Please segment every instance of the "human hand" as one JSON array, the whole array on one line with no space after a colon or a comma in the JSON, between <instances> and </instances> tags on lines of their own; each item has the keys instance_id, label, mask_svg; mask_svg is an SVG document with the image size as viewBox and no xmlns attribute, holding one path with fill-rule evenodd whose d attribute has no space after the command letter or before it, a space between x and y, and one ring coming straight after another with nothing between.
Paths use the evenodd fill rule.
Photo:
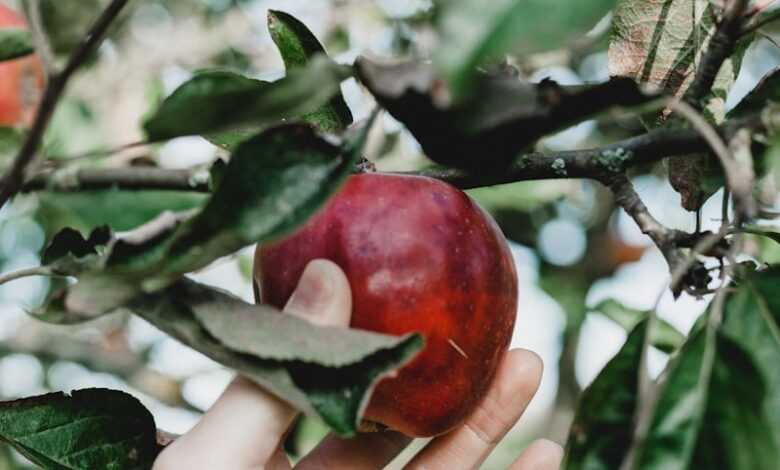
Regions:
<instances>
[{"instance_id":1,"label":"human hand","mask_svg":"<svg viewBox=\"0 0 780 470\"><path fill-rule=\"evenodd\" d=\"M296 410L242 377L237 377L195 427L166 448L155 461L154 470L188 470L209 469L248 470L253 469L290 470L291 466L281 446L285 435L297 414ZM516 349L507 353L483 402L462 426L445 435L434 438L406 467L412 469L442 469L453 470L478 468L505 435L519 419L539 386L542 373L542 361L531 351ZM319 325L348 326L351 313L351 295L348 281L339 267L329 261L315 260L308 265L297 288L284 309L287 314L297 315ZM410 438L393 431L363 433L348 441L329 435L294 467L298 470L340 469L355 470L371 470L383 468L411 442ZM509 468L513 470L558 470L562 456L562 447L550 441L538 440L529 446Z\"/></svg>"}]
</instances>

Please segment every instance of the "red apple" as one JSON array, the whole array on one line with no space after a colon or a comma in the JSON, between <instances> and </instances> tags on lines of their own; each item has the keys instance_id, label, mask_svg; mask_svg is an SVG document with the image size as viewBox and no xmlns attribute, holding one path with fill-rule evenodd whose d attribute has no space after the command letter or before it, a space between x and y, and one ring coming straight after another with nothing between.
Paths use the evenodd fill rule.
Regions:
<instances>
[{"instance_id":1,"label":"red apple","mask_svg":"<svg viewBox=\"0 0 780 470\"><path fill-rule=\"evenodd\" d=\"M485 394L511 339L517 308L517 276L508 245L494 221L463 192L441 181L422 177L381 174L352 175L337 195L303 227L286 239L260 247L256 251L254 270L262 301L281 308L289 298L308 262L318 258L330 259L344 270L351 286L353 299L352 327L394 335L415 332L423 333L426 341L425 349L395 376L383 379L378 385L366 411L365 418L412 436L431 436L447 432L462 422L473 411Z\"/></svg>"},{"instance_id":2,"label":"red apple","mask_svg":"<svg viewBox=\"0 0 780 470\"><path fill-rule=\"evenodd\" d=\"M35 110L40 99L43 82L42 66L37 56L29 56L13 60L0 62L0 126L6 126L29 125L32 121ZM0 4L0 28L26 28L25 20L12 10Z\"/></svg>"}]
</instances>

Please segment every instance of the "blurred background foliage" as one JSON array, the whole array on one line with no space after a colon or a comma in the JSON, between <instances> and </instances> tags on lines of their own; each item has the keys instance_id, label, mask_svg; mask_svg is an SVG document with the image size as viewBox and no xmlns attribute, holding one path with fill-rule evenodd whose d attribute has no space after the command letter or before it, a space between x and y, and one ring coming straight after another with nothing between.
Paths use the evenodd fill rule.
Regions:
<instances>
[{"instance_id":1,"label":"blurred background foliage","mask_svg":"<svg viewBox=\"0 0 780 470\"><path fill-rule=\"evenodd\" d=\"M107 156L99 152L142 140L142 118L195 71L208 68L228 69L266 80L280 78L285 70L265 27L268 8L285 10L307 23L336 61L350 62L358 55L428 57L434 44L431 24L437 13L430 0L146 0L131 3L94 60L79 74L58 110L44 146L51 165L81 167L96 166L155 165L165 168L205 168L226 153L199 137L184 137L154 146L135 146ZM626 331L613 311L599 311L598 304L612 298L634 309L650 309L664 286L668 270L660 253L613 204L609 192L589 181L562 180L519 183L470 191L471 196L494 215L512 244L521 277L519 317L512 345L532 349L542 356L546 364L542 388L522 420L484 467L503 469L529 441L542 436L564 442L578 396L626 339ZM23 309L34 309L46 295L50 282L44 278L30 278L0 286L0 397L8 399L55 390L102 386L131 391L151 409L161 429L184 433L214 401L231 376L230 372L169 338L135 316L110 316L80 327L52 327L27 318ZM196 208L204 199L201 195L170 192L130 192L107 190L66 194L43 193L23 195L0 211L0 264L4 272L38 264L42 247L58 229L68 226L85 231L105 223L122 232L149 220L164 210ZM609 28L603 26L570 47L509 60L523 76L535 82L549 77L564 85L601 82L608 78L606 45ZM370 138L368 156L382 170L408 170L429 166L417 143L400 124L384 113ZM42 6L45 25L59 59L75 45L105 0L44 0ZM540 142L538 148L552 150L592 147L632 135L642 125L635 119L612 115L583 123ZM660 165L637 170L633 180L652 213L669 227L692 230L695 216L683 210ZM753 43L726 106L732 106L769 70L780 64L780 52L773 39L780 31L768 29L767 36ZM251 252L240 252L192 276L251 300ZM659 316L682 333L687 333L712 298L694 298L685 293L676 303L667 291L660 302ZM293 456L304 452L322 436L326 428L315 420L302 419L287 446ZM375 103L352 79L342 88L357 121L367 117ZM720 225L721 192L704 204L702 218L704 230ZM750 239L749 250L769 262L780 260L778 245L764 239ZM22 458L0 446L0 469L26 468ZM653 349L649 366L658 374L668 360L665 353ZM20 10L20 1L0 0L3 4ZM0 138L0 157L6 158L3 148L11 138Z\"/></svg>"}]
</instances>

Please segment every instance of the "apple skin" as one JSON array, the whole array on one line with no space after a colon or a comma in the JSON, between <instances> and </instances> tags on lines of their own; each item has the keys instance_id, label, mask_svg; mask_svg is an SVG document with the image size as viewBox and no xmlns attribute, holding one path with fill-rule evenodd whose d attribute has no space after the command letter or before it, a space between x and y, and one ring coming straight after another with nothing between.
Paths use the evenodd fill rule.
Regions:
<instances>
[{"instance_id":1,"label":"apple skin","mask_svg":"<svg viewBox=\"0 0 780 470\"><path fill-rule=\"evenodd\" d=\"M511 339L517 310L517 275L510 250L496 222L463 192L441 181L423 177L369 173L351 176L336 196L302 228L287 238L257 248L254 267L256 286L263 302L282 308L294 290L307 263L316 258L330 259L344 270L351 286L353 302L351 327L394 335L417 332L425 336L425 349L395 376L385 378L379 383L365 412L364 418L414 437L426 437L445 433L463 422L485 395Z\"/></svg>"},{"instance_id":2,"label":"apple skin","mask_svg":"<svg viewBox=\"0 0 780 470\"><path fill-rule=\"evenodd\" d=\"M0 126L13 127L20 125L29 125L32 121L36 107L40 99L44 81L41 62L37 56L33 55L13 60L0 62ZM0 28L27 28L26 22L21 16L12 10L0 4Z\"/></svg>"}]
</instances>

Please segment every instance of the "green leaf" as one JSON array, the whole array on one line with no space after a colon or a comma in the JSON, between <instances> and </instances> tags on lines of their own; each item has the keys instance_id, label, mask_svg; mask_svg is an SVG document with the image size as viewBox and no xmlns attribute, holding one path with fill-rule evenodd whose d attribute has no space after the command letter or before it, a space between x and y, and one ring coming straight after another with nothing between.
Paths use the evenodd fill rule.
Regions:
<instances>
[{"instance_id":1,"label":"green leaf","mask_svg":"<svg viewBox=\"0 0 780 470\"><path fill-rule=\"evenodd\" d=\"M761 80L752 91L745 96L727 115L731 118L742 117L754 113L759 112L772 103L776 103L780 102L780 68L776 68L761 79Z\"/></svg>"},{"instance_id":2,"label":"green leaf","mask_svg":"<svg viewBox=\"0 0 780 470\"><path fill-rule=\"evenodd\" d=\"M178 228L167 245L159 272L146 284L165 283L183 274L203 267L217 259L247 246L281 237L309 219L342 184L354 167L359 151L344 155L341 148L322 140L309 126L288 125L272 129L242 144L232 156L221 177L222 182L201 212Z\"/></svg>"},{"instance_id":3,"label":"green leaf","mask_svg":"<svg viewBox=\"0 0 780 470\"><path fill-rule=\"evenodd\" d=\"M204 134L203 137L213 144L229 152L234 152L241 143L258 134L270 126L264 125L247 125L228 130L214 133Z\"/></svg>"},{"instance_id":4,"label":"green leaf","mask_svg":"<svg viewBox=\"0 0 780 470\"><path fill-rule=\"evenodd\" d=\"M13 28L0 28L0 61L6 61L15 59L29 55L34 52L34 47L32 39L32 35L29 30Z\"/></svg>"},{"instance_id":5,"label":"green leaf","mask_svg":"<svg viewBox=\"0 0 780 470\"><path fill-rule=\"evenodd\" d=\"M613 33L609 47L609 70L611 76L631 77L642 83L651 84L679 97L688 89L694 77L697 65L706 50L717 25L718 7L708 0L681 0L657 2L648 2L644 0L618 0L613 18ZM741 44L736 55L725 62L716 78L711 99L717 101L705 103L714 121L719 122L723 120L726 95L739 72L742 54L747 44Z\"/></svg>"},{"instance_id":6,"label":"green leaf","mask_svg":"<svg viewBox=\"0 0 780 470\"><path fill-rule=\"evenodd\" d=\"M592 310L601 314L614 321L628 331L632 330L642 321L648 317L649 312L637 310L629 308L613 299L609 299L602 302L595 306ZM660 350L669 353L673 352L683 344L685 340L685 336L669 323L663 319L657 318L654 324L655 326L651 334L651 344Z\"/></svg>"},{"instance_id":7,"label":"green leaf","mask_svg":"<svg viewBox=\"0 0 780 470\"><path fill-rule=\"evenodd\" d=\"M47 469L62 470L112 469L117 470L150 469L158 451L154 419L138 400L124 392L102 389L87 389L73 392L70 396L63 393L54 393L35 397L0 403L0 437L33 462Z\"/></svg>"},{"instance_id":8,"label":"green leaf","mask_svg":"<svg viewBox=\"0 0 780 470\"><path fill-rule=\"evenodd\" d=\"M715 468L765 470L776 469L780 456L773 434L777 432L777 422L770 419L768 413L772 411L772 406L766 399L778 401L768 393L762 375L750 355L733 341L720 336L718 344L718 353L712 372L707 406L692 462L689 467L695 469Z\"/></svg>"},{"instance_id":9,"label":"green leaf","mask_svg":"<svg viewBox=\"0 0 780 470\"><path fill-rule=\"evenodd\" d=\"M666 470L701 468L729 468L774 469L779 457L772 433L777 424L770 420L768 398L763 379L752 358L736 343L724 335L702 328L690 338L677 357L669 366L646 438L639 446L635 468Z\"/></svg>"},{"instance_id":10,"label":"green leaf","mask_svg":"<svg viewBox=\"0 0 780 470\"><path fill-rule=\"evenodd\" d=\"M319 209L353 170L363 145L349 142L342 148L320 138L309 125L292 124L273 128L240 145L219 177L220 182L211 197L200 212L186 219L178 215L166 214L116 240L107 252L101 268L82 274L77 284L69 288L64 304L68 310L94 316L111 311L142 291L152 291L163 288L186 273L202 268L217 259L235 252L247 246L281 237L303 223Z\"/></svg>"},{"instance_id":11,"label":"green leaf","mask_svg":"<svg viewBox=\"0 0 780 470\"><path fill-rule=\"evenodd\" d=\"M229 128L231 123L236 124L250 112L249 108L252 102L265 94L270 86L269 82L251 79L236 73L225 71L202 71L176 89L145 122L144 127L151 140L161 140L191 134L204 134ZM274 115L271 119L278 120L285 116Z\"/></svg>"},{"instance_id":12,"label":"green leaf","mask_svg":"<svg viewBox=\"0 0 780 470\"><path fill-rule=\"evenodd\" d=\"M615 4L615 0L584 0L575 2L564 0L494 0L488 1L453 0L441 3L438 25L440 41L434 57L437 67L448 80L453 95L458 99L463 98L473 86L477 67L487 61L501 58L503 54L510 52L524 54L558 48L583 35L597 24Z\"/></svg>"},{"instance_id":13,"label":"green leaf","mask_svg":"<svg viewBox=\"0 0 780 470\"><path fill-rule=\"evenodd\" d=\"M610 470L619 468L632 442L634 413L638 400L638 381L642 352L647 326L647 321L641 321L632 331L620 351L604 368L596 379L582 394L567 443L566 460L561 468L565 470L596 469Z\"/></svg>"},{"instance_id":14,"label":"green leaf","mask_svg":"<svg viewBox=\"0 0 780 470\"><path fill-rule=\"evenodd\" d=\"M314 58L306 67L293 70L284 78L272 83L253 80L231 72L219 71L201 72L180 87L162 103L155 113L143 125L151 141L163 140L185 135L209 134L249 125L262 127L272 125L282 120L297 117L313 111L325 104L340 91L340 83L351 75L351 68L333 63L324 56Z\"/></svg>"},{"instance_id":15,"label":"green leaf","mask_svg":"<svg viewBox=\"0 0 780 470\"><path fill-rule=\"evenodd\" d=\"M170 191L124 191L114 189L95 191L82 191L70 193L56 193L41 191L34 195L38 202L38 208L36 212L36 220L41 224L48 236L52 237L62 229L69 227L86 234L97 226L107 225L115 231L128 231L153 219L165 211L187 211L202 206L207 197L203 194L174 192Z\"/></svg>"},{"instance_id":16,"label":"green leaf","mask_svg":"<svg viewBox=\"0 0 780 470\"><path fill-rule=\"evenodd\" d=\"M304 67L312 61L315 57L326 54L325 49L315 36L302 22L290 15L281 11L269 10L268 15L268 26L271 37L279 50L288 73L293 70ZM343 130L353 122L352 114L344 99L343 95L338 91L329 102L313 112L304 115L302 119L314 125L324 132L333 132Z\"/></svg>"},{"instance_id":17,"label":"green leaf","mask_svg":"<svg viewBox=\"0 0 780 470\"><path fill-rule=\"evenodd\" d=\"M635 468L664 470L687 469L693 454L707 404L707 396L716 347L715 336L705 329L699 329L686 343L678 355L667 368L665 382L655 405L655 412L645 440L638 453Z\"/></svg>"},{"instance_id":18,"label":"green leaf","mask_svg":"<svg viewBox=\"0 0 780 470\"><path fill-rule=\"evenodd\" d=\"M724 321L722 329L724 334L737 343L751 356L760 370L766 382L768 401L767 405L773 425L773 432L776 445L780 449L780 367L780 297L776 288L780 283L780 268L775 267L768 270L753 273L739 285L737 291L729 299L726 305Z\"/></svg>"},{"instance_id":19,"label":"green leaf","mask_svg":"<svg viewBox=\"0 0 780 470\"><path fill-rule=\"evenodd\" d=\"M738 232L751 234L765 237L774 241L780 244L780 228L776 227L768 226L755 225L753 226L744 226L737 229Z\"/></svg>"},{"instance_id":20,"label":"green leaf","mask_svg":"<svg viewBox=\"0 0 780 470\"><path fill-rule=\"evenodd\" d=\"M129 308L180 341L217 361L238 371L303 412L318 415L336 433L345 437L354 435L374 385L383 377L410 361L424 345L419 334L394 337L345 328L319 327L295 316L283 314L268 306L248 304L227 294L185 279L158 293L145 295L133 301Z\"/></svg>"}]
</instances>

